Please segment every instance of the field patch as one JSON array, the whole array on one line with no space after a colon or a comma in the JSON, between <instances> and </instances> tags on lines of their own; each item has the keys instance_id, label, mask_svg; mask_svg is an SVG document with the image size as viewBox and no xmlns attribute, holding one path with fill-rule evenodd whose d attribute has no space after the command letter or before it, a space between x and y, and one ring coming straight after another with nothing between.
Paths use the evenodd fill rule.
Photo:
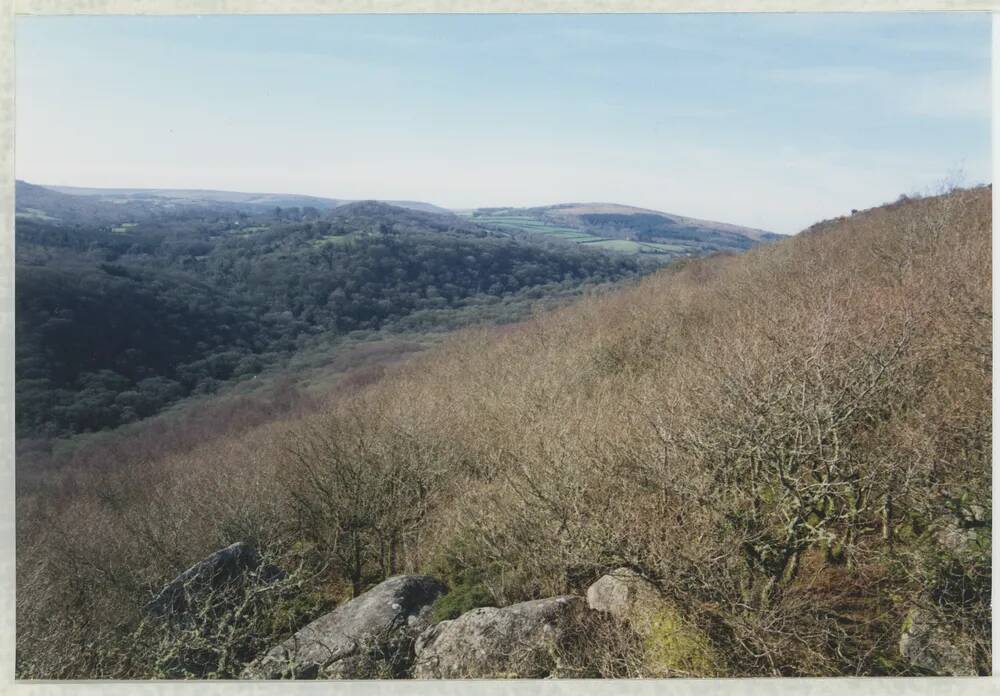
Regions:
<instances>
[{"instance_id":1,"label":"field patch","mask_svg":"<svg viewBox=\"0 0 1000 696\"><path fill-rule=\"evenodd\" d=\"M678 243L640 242L609 237L577 227L569 226L565 221L555 221L523 214L509 214L501 213L493 215L464 213L464 217L472 219L481 224L490 225L506 230L547 236L562 241L580 244L610 252L630 254L663 255L667 256L691 251L691 247Z\"/></svg>"},{"instance_id":2,"label":"field patch","mask_svg":"<svg viewBox=\"0 0 1000 696\"><path fill-rule=\"evenodd\" d=\"M629 253L641 253L642 247L639 243L627 240L607 239L604 239L586 244L591 247L596 247L608 250Z\"/></svg>"},{"instance_id":3,"label":"field patch","mask_svg":"<svg viewBox=\"0 0 1000 696\"><path fill-rule=\"evenodd\" d=\"M18 218L35 220L40 221L58 221L58 218L49 215L40 210L32 208L23 208L16 211L16 217Z\"/></svg>"}]
</instances>

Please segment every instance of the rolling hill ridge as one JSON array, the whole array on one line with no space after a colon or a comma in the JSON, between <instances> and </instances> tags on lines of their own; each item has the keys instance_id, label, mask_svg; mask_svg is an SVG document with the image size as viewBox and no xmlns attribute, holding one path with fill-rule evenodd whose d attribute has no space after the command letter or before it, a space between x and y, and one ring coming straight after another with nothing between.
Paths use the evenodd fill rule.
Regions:
<instances>
[{"instance_id":1,"label":"rolling hill ridge","mask_svg":"<svg viewBox=\"0 0 1000 696\"><path fill-rule=\"evenodd\" d=\"M86 196L98 200L116 203L125 202L140 202L163 207L192 205L229 204L242 208L254 210L264 210L276 207L314 207L324 211L357 201L297 194L252 193L212 190L186 189L93 188L64 186L45 186L52 190L69 195ZM448 210L428 203L413 201L386 200L385 203L398 207L448 215Z\"/></svg>"},{"instance_id":2,"label":"rolling hill ridge","mask_svg":"<svg viewBox=\"0 0 1000 696\"><path fill-rule=\"evenodd\" d=\"M436 225L477 226L499 233L581 244L600 251L646 255L663 261L680 256L698 256L720 251L743 251L759 243L777 240L781 235L748 227L704 220L652 210L611 203L571 203L529 208L483 208L453 211L425 202L385 200L377 203L440 217ZM303 195L176 189L108 189L61 186L40 186L18 180L16 191L16 210L18 217L74 224L128 224L174 215L199 216L210 210L228 214L266 215L284 208L286 215L327 216L344 207L366 202Z\"/></svg>"},{"instance_id":3,"label":"rolling hill ridge","mask_svg":"<svg viewBox=\"0 0 1000 696\"><path fill-rule=\"evenodd\" d=\"M724 223L710 221L613 203L569 203L549 206L526 208L483 208L462 212L468 218L484 225L531 234L547 235L601 249L633 253L697 256L718 251L739 251L748 249L758 243L780 239L782 235L762 230Z\"/></svg>"}]
</instances>

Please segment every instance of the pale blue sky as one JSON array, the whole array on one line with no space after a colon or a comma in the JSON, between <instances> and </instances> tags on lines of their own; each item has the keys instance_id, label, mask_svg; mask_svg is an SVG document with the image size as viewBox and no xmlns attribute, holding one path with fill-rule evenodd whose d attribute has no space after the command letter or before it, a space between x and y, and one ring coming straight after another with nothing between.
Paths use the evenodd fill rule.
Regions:
<instances>
[{"instance_id":1,"label":"pale blue sky","mask_svg":"<svg viewBox=\"0 0 1000 696\"><path fill-rule=\"evenodd\" d=\"M786 232L796 232L813 221L891 200L904 192L926 192L959 169L968 183L990 181L990 19L988 14L851 15L443 15L280 17L20 17L17 24L17 177L38 183L90 186L202 188L311 194L343 198L415 199L450 207L545 204L574 201L611 201Z\"/></svg>"}]
</instances>

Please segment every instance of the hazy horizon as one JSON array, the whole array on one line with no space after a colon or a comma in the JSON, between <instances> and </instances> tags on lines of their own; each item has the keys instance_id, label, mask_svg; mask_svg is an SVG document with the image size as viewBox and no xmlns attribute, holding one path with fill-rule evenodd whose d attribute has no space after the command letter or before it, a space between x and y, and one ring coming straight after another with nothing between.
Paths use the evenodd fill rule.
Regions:
<instances>
[{"instance_id":1,"label":"hazy horizon","mask_svg":"<svg viewBox=\"0 0 1000 696\"><path fill-rule=\"evenodd\" d=\"M328 15L320 17L19 17L17 21L17 177L35 184L100 188L162 188L298 194L335 198L423 201L451 209L585 202L611 202L787 233L823 219L932 188L961 169L966 184L990 182L990 14L845 15Z\"/></svg>"}]
</instances>

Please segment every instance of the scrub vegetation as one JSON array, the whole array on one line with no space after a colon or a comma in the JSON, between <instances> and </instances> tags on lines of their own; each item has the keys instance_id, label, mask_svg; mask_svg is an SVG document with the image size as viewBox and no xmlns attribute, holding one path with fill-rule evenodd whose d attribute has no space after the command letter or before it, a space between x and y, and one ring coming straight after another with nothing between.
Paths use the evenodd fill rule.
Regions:
<instances>
[{"instance_id":1,"label":"scrub vegetation","mask_svg":"<svg viewBox=\"0 0 1000 696\"><path fill-rule=\"evenodd\" d=\"M642 641L607 623L586 634L574 659L584 676L914 675L927 672L900 656L900 638L918 609L963 647L978 672L988 674L991 662L991 189L979 188L910 199L816 225L794 237L734 254L675 262L629 286L501 327L464 328L414 359L386 366L372 379L255 420L207 421L197 438L160 443L149 427L90 444L88 456L37 474L19 490L17 512L17 672L23 678L239 676L248 655L286 638L311 619L393 574L416 572L439 576L452 590L435 608L435 619L449 619L469 609L581 592L610 569L628 567L650 579L670 606ZM238 240L182 256L204 276L260 295L275 323L351 320L348 331L382 313L363 285L383 276L377 259L425 258L413 271L432 274L444 309L460 307L478 282L501 282L485 270L468 278L454 270L510 262L511 291L598 275L610 279L636 272L605 257L536 254L530 263L506 240L448 237L453 261L434 239L412 242L380 231L345 248L372 272L342 278L373 304L362 315L297 304L326 262L310 243L286 276L278 260L290 239L314 240L331 232L295 223L268 234L268 250L242 275ZM213 615L173 634L143 618L142 607L171 577L213 551L237 541L249 542L288 574L281 582L231 603L243 621ZM94 261L111 265L101 296L124 295L135 270L118 257ZM184 310L223 331L192 297ZM390 305L409 302L408 284ZM197 661L175 657L198 649Z\"/></svg>"}]
</instances>

